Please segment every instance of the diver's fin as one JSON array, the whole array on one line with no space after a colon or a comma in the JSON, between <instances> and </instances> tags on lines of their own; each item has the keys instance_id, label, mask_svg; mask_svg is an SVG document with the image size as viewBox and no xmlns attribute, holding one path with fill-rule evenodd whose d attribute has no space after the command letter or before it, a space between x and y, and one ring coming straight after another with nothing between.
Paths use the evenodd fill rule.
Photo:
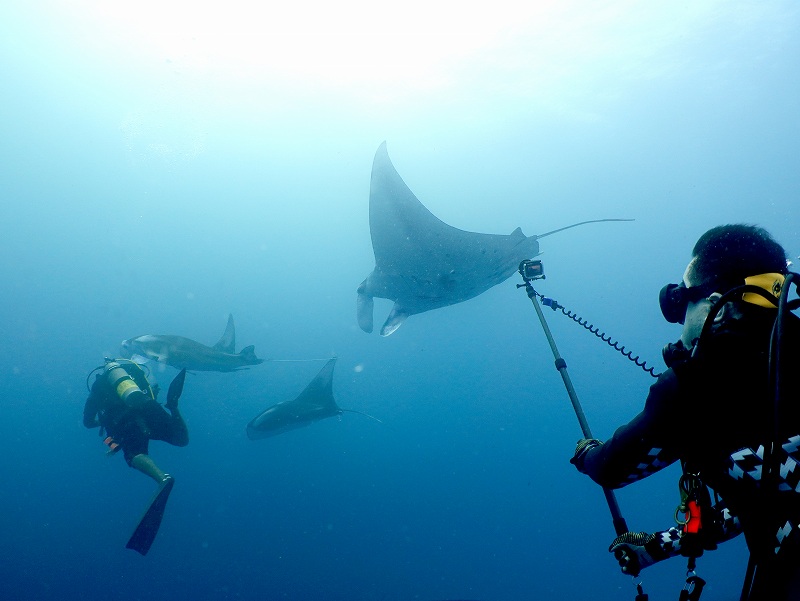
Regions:
<instances>
[{"instance_id":1,"label":"diver's fin","mask_svg":"<svg viewBox=\"0 0 800 601\"><path fill-rule=\"evenodd\" d=\"M158 532L163 516L167 501L174 484L174 478L168 476L160 485L154 494L146 510L126 545L126 548L134 550L143 555L147 554Z\"/></svg>"},{"instance_id":2,"label":"diver's fin","mask_svg":"<svg viewBox=\"0 0 800 601\"><path fill-rule=\"evenodd\" d=\"M186 374L186 370L184 367L178 374L171 383L168 390L165 406L169 409L176 408L183 389Z\"/></svg>"}]
</instances>

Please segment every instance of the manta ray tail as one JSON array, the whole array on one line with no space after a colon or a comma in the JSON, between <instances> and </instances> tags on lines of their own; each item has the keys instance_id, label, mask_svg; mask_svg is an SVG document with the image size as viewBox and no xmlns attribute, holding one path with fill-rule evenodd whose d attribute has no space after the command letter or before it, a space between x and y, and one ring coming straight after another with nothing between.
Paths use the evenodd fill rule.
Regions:
<instances>
[{"instance_id":1,"label":"manta ray tail","mask_svg":"<svg viewBox=\"0 0 800 601\"><path fill-rule=\"evenodd\" d=\"M591 220L580 222L550 231L543 234L537 235L535 237L537 240L543 237L582 225L591 223L610 222L635 221L632 219L622 219L609 218L603 219Z\"/></svg>"},{"instance_id":2,"label":"manta ray tail","mask_svg":"<svg viewBox=\"0 0 800 601\"><path fill-rule=\"evenodd\" d=\"M348 412L358 414L369 418L381 424L385 423L384 422L377 418L369 414L360 411L349 409L341 409L341 411L346 412Z\"/></svg>"},{"instance_id":3,"label":"manta ray tail","mask_svg":"<svg viewBox=\"0 0 800 601\"><path fill-rule=\"evenodd\" d=\"M275 359L271 358L265 360L268 362L304 362L302 363L309 362L314 362L329 361L332 357L325 357L327 358L307 359Z\"/></svg>"}]
</instances>

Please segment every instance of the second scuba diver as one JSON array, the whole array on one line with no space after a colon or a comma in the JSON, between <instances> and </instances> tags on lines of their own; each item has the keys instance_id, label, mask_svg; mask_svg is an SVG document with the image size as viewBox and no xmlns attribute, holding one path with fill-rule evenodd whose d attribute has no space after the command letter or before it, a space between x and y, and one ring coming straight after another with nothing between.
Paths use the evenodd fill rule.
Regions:
<instances>
[{"instance_id":1,"label":"second scuba diver","mask_svg":"<svg viewBox=\"0 0 800 601\"><path fill-rule=\"evenodd\" d=\"M156 401L160 389L157 384L151 385L143 369L135 362L124 359L106 359L105 365L97 368L92 373L99 371L92 386L84 407L83 422L86 428L100 427L111 454L121 450L128 465L153 479L157 485L157 489L127 546L143 555L147 553L158 531L168 497L174 483L173 477L163 471L149 455L149 440L160 440L179 447L188 445L189 440L187 427L178 408L178 401L182 391L186 372L182 370L171 383L164 408Z\"/></svg>"}]
</instances>

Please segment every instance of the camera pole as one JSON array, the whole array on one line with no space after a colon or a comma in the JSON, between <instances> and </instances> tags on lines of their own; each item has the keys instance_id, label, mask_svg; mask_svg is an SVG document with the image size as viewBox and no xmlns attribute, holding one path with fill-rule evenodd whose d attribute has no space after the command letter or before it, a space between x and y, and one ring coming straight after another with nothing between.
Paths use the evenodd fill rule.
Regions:
<instances>
[{"instance_id":1,"label":"camera pole","mask_svg":"<svg viewBox=\"0 0 800 601\"><path fill-rule=\"evenodd\" d=\"M581 428L584 438L593 438L591 431L567 370L566 361L561 357L540 305L537 299L538 294L531 285L531 279L544 279L544 275L540 261L523 261L520 265L519 271L525 284L517 284L517 288L524 287L535 309L555 359L555 366L562 378ZM628 532L628 528L613 491L606 488L602 488L611 514L615 531L618 536ZM532 265L536 269L536 275L531 276L526 268ZM553 310L557 310L557 306L552 306Z\"/></svg>"}]
</instances>

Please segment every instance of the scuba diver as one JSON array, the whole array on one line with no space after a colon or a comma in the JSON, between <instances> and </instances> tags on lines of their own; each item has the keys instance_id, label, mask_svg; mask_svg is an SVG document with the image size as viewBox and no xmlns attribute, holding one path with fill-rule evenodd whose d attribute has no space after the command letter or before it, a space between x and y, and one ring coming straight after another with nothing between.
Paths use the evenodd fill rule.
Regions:
<instances>
[{"instance_id":1,"label":"scuba diver","mask_svg":"<svg viewBox=\"0 0 800 601\"><path fill-rule=\"evenodd\" d=\"M151 385L142 367L130 360L106 358L105 365L94 369L89 375L98 372L84 407L83 422L86 428L101 427L100 433L111 455L122 449L127 464L153 479L157 483L157 488L146 511L126 546L144 555L148 552L158 531L169 494L174 484L174 478L160 469L148 453L150 440L160 440L179 447L187 446L189 441L187 427L178 409L178 403L183 387L186 370L182 370L171 383L164 408L156 401L159 391L158 383Z\"/></svg>"},{"instance_id":2,"label":"scuba diver","mask_svg":"<svg viewBox=\"0 0 800 601\"><path fill-rule=\"evenodd\" d=\"M665 346L664 358L668 368L650 389L643 410L605 442L588 438L579 441L571 464L605 488L619 488L649 476L680 459L683 467L681 510L686 511L687 522L655 534L627 532L616 538L610 546L624 573L637 577L641 569L677 554L689 558L691 573L694 559L743 531L751 557L741 598L751 601L800 599L800 413L796 376L786 369L800 360L800 319L788 310L797 307L797 300L784 305L795 274L789 274L785 251L763 228L733 223L712 228L698 239L681 283L664 286L659 299L666 321L684 325L679 342Z\"/></svg>"}]
</instances>

